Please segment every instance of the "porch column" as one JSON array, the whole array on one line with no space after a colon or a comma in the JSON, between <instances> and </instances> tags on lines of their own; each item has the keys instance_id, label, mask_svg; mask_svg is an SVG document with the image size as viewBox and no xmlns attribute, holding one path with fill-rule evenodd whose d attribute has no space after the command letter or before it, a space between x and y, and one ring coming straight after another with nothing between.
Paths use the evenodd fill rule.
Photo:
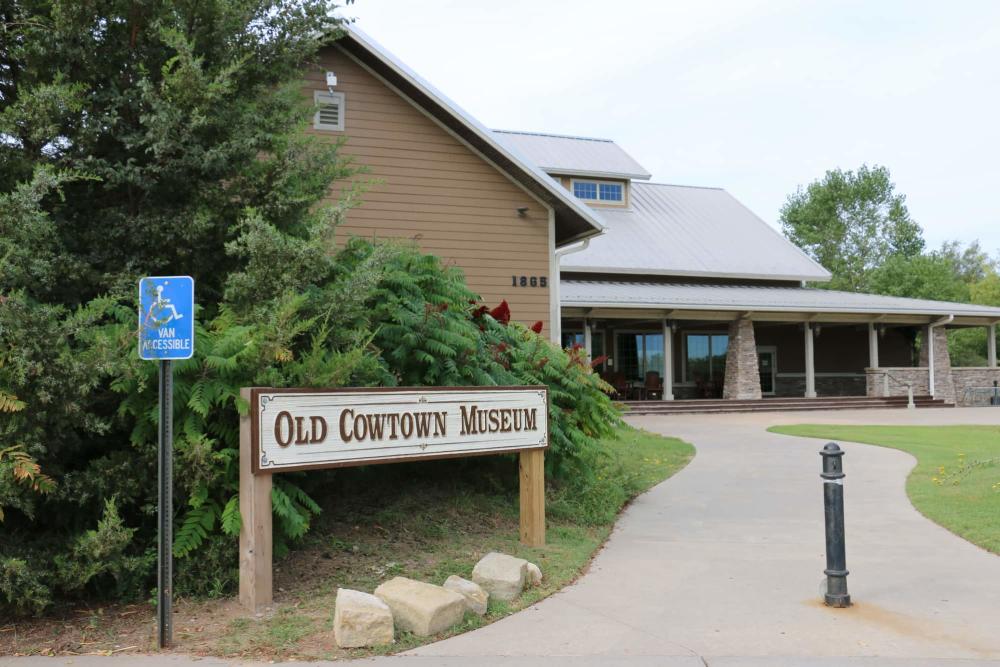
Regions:
<instances>
[{"instance_id":1,"label":"porch column","mask_svg":"<svg viewBox=\"0 0 1000 667\"><path fill-rule=\"evenodd\" d=\"M726 364L723 391L723 399L758 399L762 398L757 350L753 322L748 318L742 317L731 322L729 326L729 338L726 356Z\"/></svg>"},{"instance_id":2,"label":"porch column","mask_svg":"<svg viewBox=\"0 0 1000 667\"><path fill-rule=\"evenodd\" d=\"M587 318L583 318L583 324L584 346L586 357L588 363L593 360L592 339L592 334L590 322Z\"/></svg>"},{"instance_id":3,"label":"porch column","mask_svg":"<svg viewBox=\"0 0 1000 667\"><path fill-rule=\"evenodd\" d=\"M987 329L987 348L988 366L992 368L997 368L996 340L996 324L990 324Z\"/></svg>"},{"instance_id":4,"label":"porch column","mask_svg":"<svg viewBox=\"0 0 1000 667\"><path fill-rule=\"evenodd\" d=\"M869 368L879 368L879 363L878 336L878 332L874 323L869 321L868 326L869 358Z\"/></svg>"},{"instance_id":5,"label":"porch column","mask_svg":"<svg viewBox=\"0 0 1000 667\"><path fill-rule=\"evenodd\" d=\"M956 398L953 376L951 370L950 357L947 340L947 331L944 326L926 326L923 331L924 338L920 354L920 364L928 367L928 382L930 395L935 398L939 398L949 402L954 402Z\"/></svg>"},{"instance_id":6,"label":"porch column","mask_svg":"<svg viewBox=\"0 0 1000 667\"><path fill-rule=\"evenodd\" d=\"M812 324L807 321L804 325L805 372L805 398L816 398L814 358L814 338Z\"/></svg>"},{"instance_id":7,"label":"porch column","mask_svg":"<svg viewBox=\"0 0 1000 667\"><path fill-rule=\"evenodd\" d=\"M663 339L663 346L664 368L662 395L662 400L674 400L672 389L673 375L673 330L671 324L667 319L662 319Z\"/></svg>"}]
</instances>

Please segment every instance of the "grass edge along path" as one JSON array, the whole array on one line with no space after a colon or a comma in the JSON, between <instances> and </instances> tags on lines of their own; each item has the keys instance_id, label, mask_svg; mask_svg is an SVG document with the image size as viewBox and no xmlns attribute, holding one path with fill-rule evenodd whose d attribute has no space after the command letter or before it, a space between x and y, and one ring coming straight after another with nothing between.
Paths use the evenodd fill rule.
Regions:
<instances>
[{"instance_id":1,"label":"grass edge along path","mask_svg":"<svg viewBox=\"0 0 1000 667\"><path fill-rule=\"evenodd\" d=\"M1000 426L982 425L920 426L895 426L799 424L774 426L767 430L773 433L838 441L846 441L895 449L912 454L918 461L906 479L906 491L911 503L921 514L958 536L990 552L1000 555L1000 461Z\"/></svg>"},{"instance_id":2,"label":"grass edge along path","mask_svg":"<svg viewBox=\"0 0 1000 667\"><path fill-rule=\"evenodd\" d=\"M181 600L175 607L175 653L257 660L329 660L397 653L487 625L529 606L567 586L583 574L608 537L621 511L632 499L681 470L694 458L694 447L685 442L624 426L599 446L586 463L592 473L587 479L575 478L546 488L547 545L537 549L519 544L517 487L490 490L488 485L462 485L412 479L395 487L354 498L349 494L336 498L321 516L323 521L289 557L275 562L275 602L272 613L249 618L235 599ZM542 586L529 588L513 603L491 601L484 619L468 613L461 624L434 637L423 638L397 632L396 643L366 651L337 649L331 628L337 587L372 592L379 583L400 575L440 585L450 573L470 578L473 565L492 549L537 562L545 574ZM0 654L62 655L155 652L155 612L150 604L92 609L66 619L28 620L0 634ZM14 634L20 639L13 645L8 642Z\"/></svg>"}]
</instances>

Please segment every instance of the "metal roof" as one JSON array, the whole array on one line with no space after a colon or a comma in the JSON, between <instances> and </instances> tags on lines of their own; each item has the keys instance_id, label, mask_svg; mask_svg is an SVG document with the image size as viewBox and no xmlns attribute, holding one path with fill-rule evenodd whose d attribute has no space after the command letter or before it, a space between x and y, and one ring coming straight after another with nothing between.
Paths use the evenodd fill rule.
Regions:
<instances>
[{"instance_id":1,"label":"metal roof","mask_svg":"<svg viewBox=\"0 0 1000 667\"><path fill-rule=\"evenodd\" d=\"M908 315L969 317L1000 321L1000 308L978 305L837 291L817 288L729 285L683 284L621 281L562 280L560 286L560 298L562 307L659 309L799 313L835 313L877 315Z\"/></svg>"},{"instance_id":2,"label":"metal roof","mask_svg":"<svg viewBox=\"0 0 1000 667\"><path fill-rule=\"evenodd\" d=\"M593 239L586 250L565 255L561 263L562 270L576 272L809 281L825 281L830 279L830 273L723 189L632 182L628 208L601 207L600 215L607 232Z\"/></svg>"},{"instance_id":3,"label":"metal roof","mask_svg":"<svg viewBox=\"0 0 1000 667\"><path fill-rule=\"evenodd\" d=\"M652 176L627 153L611 140L563 135L501 130L493 130L495 134L507 145L517 150L547 172L556 174L629 179L648 179Z\"/></svg>"},{"instance_id":4,"label":"metal roof","mask_svg":"<svg viewBox=\"0 0 1000 667\"><path fill-rule=\"evenodd\" d=\"M604 227L595 211L573 196L518 150L510 146L458 105L413 71L404 63L354 24L343 23L339 26L345 34L333 44L354 56L364 65L385 79L406 97L429 113L449 130L465 141L535 195L556 210L557 244L562 245L599 234Z\"/></svg>"}]
</instances>

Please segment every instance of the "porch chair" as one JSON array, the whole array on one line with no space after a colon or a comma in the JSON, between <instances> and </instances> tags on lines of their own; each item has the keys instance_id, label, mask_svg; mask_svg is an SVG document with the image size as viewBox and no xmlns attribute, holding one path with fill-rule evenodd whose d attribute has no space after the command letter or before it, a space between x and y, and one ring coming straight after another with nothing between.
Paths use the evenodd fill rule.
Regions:
<instances>
[{"instance_id":1,"label":"porch chair","mask_svg":"<svg viewBox=\"0 0 1000 667\"><path fill-rule=\"evenodd\" d=\"M628 385L624 373L620 371L613 371L608 374L607 381L614 389L614 398L618 400L626 400L629 398L628 393Z\"/></svg>"},{"instance_id":2,"label":"porch chair","mask_svg":"<svg viewBox=\"0 0 1000 667\"><path fill-rule=\"evenodd\" d=\"M662 399L663 395L663 381L658 371L647 371L645 375L645 382L643 388L643 398L646 400L655 400Z\"/></svg>"}]
</instances>

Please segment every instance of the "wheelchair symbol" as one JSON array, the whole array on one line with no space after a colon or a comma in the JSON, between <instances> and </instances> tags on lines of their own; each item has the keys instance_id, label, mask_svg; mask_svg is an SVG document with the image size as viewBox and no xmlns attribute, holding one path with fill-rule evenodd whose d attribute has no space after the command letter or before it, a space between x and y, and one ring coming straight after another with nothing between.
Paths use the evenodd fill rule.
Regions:
<instances>
[{"instance_id":1,"label":"wheelchair symbol","mask_svg":"<svg viewBox=\"0 0 1000 667\"><path fill-rule=\"evenodd\" d=\"M172 304L170 299L163 297L164 285L156 285L156 298L149 307L146 318L147 327L152 321L152 327L156 328L164 326L174 320L178 320L183 318L183 314L177 312L176 307ZM169 313L165 319L160 319L164 313Z\"/></svg>"}]
</instances>

